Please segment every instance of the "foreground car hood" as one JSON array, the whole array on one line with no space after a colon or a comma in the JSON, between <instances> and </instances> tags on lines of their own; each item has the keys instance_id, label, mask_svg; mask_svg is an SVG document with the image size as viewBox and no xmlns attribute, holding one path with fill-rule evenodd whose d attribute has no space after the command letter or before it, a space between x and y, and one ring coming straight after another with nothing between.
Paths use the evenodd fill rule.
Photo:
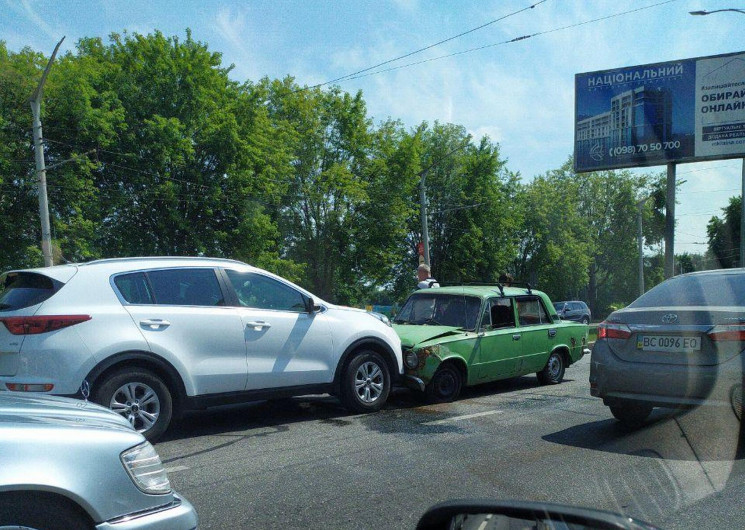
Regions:
<instances>
[{"instance_id":1,"label":"foreground car hood","mask_svg":"<svg viewBox=\"0 0 745 530\"><path fill-rule=\"evenodd\" d=\"M132 427L124 417L94 403L80 400L52 396L32 395L16 392L0 392L0 422L12 421L16 422L23 421L39 423L57 422L64 423L72 422L90 427L121 428L132 431Z\"/></svg>"},{"instance_id":2,"label":"foreground car hood","mask_svg":"<svg viewBox=\"0 0 745 530\"><path fill-rule=\"evenodd\" d=\"M429 341L434 339L447 337L457 335L463 335L467 333L460 328L449 326L415 325L405 324L395 324L392 326L401 339L402 347L412 347L422 342Z\"/></svg>"}]
</instances>

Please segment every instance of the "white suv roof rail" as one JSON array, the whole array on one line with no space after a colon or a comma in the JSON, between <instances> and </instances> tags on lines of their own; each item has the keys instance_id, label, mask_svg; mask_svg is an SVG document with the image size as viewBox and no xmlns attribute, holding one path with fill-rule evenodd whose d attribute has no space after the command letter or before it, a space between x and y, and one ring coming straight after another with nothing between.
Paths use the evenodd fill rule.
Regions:
<instances>
[{"instance_id":1,"label":"white suv roof rail","mask_svg":"<svg viewBox=\"0 0 745 530\"><path fill-rule=\"evenodd\" d=\"M144 256L140 257L105 258L77 264L75 265L86 266L96 264L126 262L149 261L197 261L222 262L245 265L245 263L233 259L225 258L199 257L187 256Z\"/></svg>"}]
</instances>

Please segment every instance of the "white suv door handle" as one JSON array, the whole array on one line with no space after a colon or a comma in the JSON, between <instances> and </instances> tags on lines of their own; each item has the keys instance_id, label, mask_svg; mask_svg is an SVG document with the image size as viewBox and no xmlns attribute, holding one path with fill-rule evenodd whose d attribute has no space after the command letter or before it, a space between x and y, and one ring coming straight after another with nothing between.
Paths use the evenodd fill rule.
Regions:
<instances>
[{"instance_id":1,"label":"white suv door handle","mask_svg":"<svg viewBox=\"0 0 745 530\"><path fill-rule=\"evenodd\" d=\"M256 329L254 330L259 330L262 328L270 328L271 326L272 325L267 322L261 321L253 321L249 322L246 322L246 327L250 327Z\"/></svg>"},{"instance_id":2,"label":"white suv door handle","mask_svg":"<svg viewBox=\"0 0 745 530\"><path fill-rule=\"evenodd\" d=\"M157 330L164 329L170 326L170 322L166 320L156 319L149 319L147 320L141 320L140 323L141 326L153 330Z\"/></svg>"}]
</instances>

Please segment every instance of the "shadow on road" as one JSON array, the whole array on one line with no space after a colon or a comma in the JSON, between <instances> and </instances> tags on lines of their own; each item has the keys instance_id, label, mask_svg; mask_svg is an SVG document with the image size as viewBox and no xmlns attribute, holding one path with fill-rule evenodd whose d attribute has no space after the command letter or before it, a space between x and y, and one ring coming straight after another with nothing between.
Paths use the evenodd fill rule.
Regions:
<instances>
[{"instance_id":1,"label":"shadow on road","mask_svg":"<svg viewBox=\"0 0 745 530\"><path fill-rule=\"evenodd\" d=\"M581 424L541 437L546 441L569 446L605 452L680 461L719 462L743 459L740 435L740 424L728 410L721 408L702 407L685 411L666 409L655 409L652 415L643 427L635 430L627 428L613 418Z\"/></svg>"},{"instance_id":2,"label":"shadow on road","mask_svg":"<svg viewBox=\"0 0 745 530\"><path fill-rule=\"evenodd\" d=\"M161 441L170 441L202 436L213 436L230 434L231 438L257 436L264 437L287 430L290 425L300 422L313 421L336 427L350 426L358 415L346 410L337 398L327 395L307 396L220 406L198 411L189 411L166 432ZM434 405L427 404L422 393L404 388L394 388L381 413L361 416L366 427L381 432L402 432L411 433L420 431L430 433L459 431L454 425L432 425L427 423L444 419L451 415L459 403L476 400L483 397L508 394L525 390L542 388L534 375L515 378L464 388L457 402Z\"/></svg>"}]
</instances>

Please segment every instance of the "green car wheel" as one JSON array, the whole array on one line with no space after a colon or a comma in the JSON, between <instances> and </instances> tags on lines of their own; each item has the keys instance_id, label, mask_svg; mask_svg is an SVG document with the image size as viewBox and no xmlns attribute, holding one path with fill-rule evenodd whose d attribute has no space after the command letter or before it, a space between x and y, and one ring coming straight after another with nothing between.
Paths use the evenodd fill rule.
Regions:
<instances>
[{"instance_id":1,"label":"green car wheel","mask_svg":"<svg viewBox=\"0 0 745 530\"><path fill-rule=\"evenodd\" d=\"M539 382L543 385L556 384L560 383L563 379L565 371L565 363L563 355L556 351L551 353L547 362L543 370L537 374Z\"/></svg>"},{"instance_id":2,"label":"green car wheel","mask_svg":"<svg viewBox=\"0 0 745 530\"><path fill-rule=\"evenodd\" d=\"M440 366L430 382L426 387L425 391L427 399L430 403L441 403L450 402L456 399L460 393L463 385L463 377L460 371L452 364L445 364Z\"/></svg>"}]
</instances>

